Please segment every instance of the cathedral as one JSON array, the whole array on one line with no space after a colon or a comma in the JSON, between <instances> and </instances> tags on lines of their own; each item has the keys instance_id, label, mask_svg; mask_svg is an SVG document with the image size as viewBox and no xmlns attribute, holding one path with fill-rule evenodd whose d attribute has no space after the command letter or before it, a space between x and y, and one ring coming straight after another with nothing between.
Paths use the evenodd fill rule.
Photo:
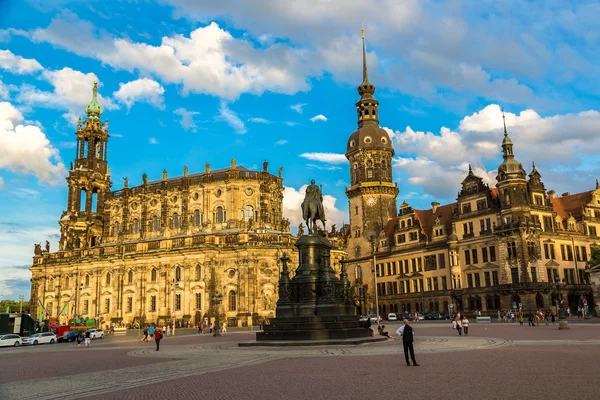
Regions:
<instances>
[{"instance_id":1,"label":"cathedral","mask_svg":"<svg viewBox=\"0 0 600 400\"><path fill-rule=\"evenodd\" d=\"M121 190L113 190L108 159L109 127L100 118L103 110L97 99L98 87L95 81L92 99L86 108L87 120L78 123L76 134L76 153L67 178L68 194L66 210L59 219L61 234L58 251L50 253L49 246L36 245L33 258L31 295L32 315L65 323L76 318L93 318L104 323L162 323L174 321L183 326L216 316L216 303L220 303L219 316L231 326L244 326L274 316L281 257L286 252L293 265L298 265L295 236L290 234L289 221L283 217L283 192L282 167L276 175L270 174L266 160L261 171L253 171L239 166L233 158L229 167L213 170L207 162L204 172L190 174L184 166L183 176L169 177L167 171L163 171L161 180L150 182L144 173L141 185L130 187L126 177ZM332 252L331 265L337 270L344 253L342 240L332 235L331 239L336 247Z\"/></svg>"},{"instance_id":2,"label":"cathedral","mask_svg":"<svg viewBox=\"0 0 600 400\"><path fill-rule=\"evenodd\" d=\"M499 165L496 187L491 188L470 169L462 182L456 202L449 204L431 203L431 208L424 210L414 209L405 201L397 208L398 189L392 178L392 159L394 152L389 135L379 125L378 101L374 99L375 86L369 81L363 34L363 80L357 90L361 97L356 104L359 128L347 139L346 156L349 162L351 183L346 192L349 201L350 233L347 242L347 269L353 283L355 300L361 313L374 313L377 306L380 315L410 313L451 314L457 312L479 312L492 316L501 310L524 311L555 310L558 303L576 313L579 307L593 310L594 299L589 279L588 261L593 247L598 246L600 226L600 187L597 180L595 189L576 194L547 191L540 173L533 164L529 175L515 157L513 146L505 125L501 147L504 161Z\"/></svg>"}]
</instances>

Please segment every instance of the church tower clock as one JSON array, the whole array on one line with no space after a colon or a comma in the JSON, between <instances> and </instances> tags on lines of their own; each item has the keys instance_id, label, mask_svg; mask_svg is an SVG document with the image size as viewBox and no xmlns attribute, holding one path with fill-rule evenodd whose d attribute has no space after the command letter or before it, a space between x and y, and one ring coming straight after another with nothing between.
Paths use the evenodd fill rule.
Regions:
<instances>
[{"instance_id":1,"label":"church tower clock","mask_svg":"<svg viewBox=\"0 0 600 400\"><path fill-rule=\"evenodd\" d=\"M345 154L350 164L350 177L351 185L346 191L349 201L349 206L351 233L348 243L348 254L350 260L363 258L370 259L373 241L383 238L383 230L388 220L396 216L396 198L399 190L392 180L392 160L394 152L390 138L387 132L379 126L378 111L379 102L373 97L375 86L368 80L368 75L364 34L364 29L361 33L363 42L363 81L358 87L358 92L361 97L356 106L358 121L358 129L351 134L347 142L347 149Z\"/></svg>"}]
</instances>

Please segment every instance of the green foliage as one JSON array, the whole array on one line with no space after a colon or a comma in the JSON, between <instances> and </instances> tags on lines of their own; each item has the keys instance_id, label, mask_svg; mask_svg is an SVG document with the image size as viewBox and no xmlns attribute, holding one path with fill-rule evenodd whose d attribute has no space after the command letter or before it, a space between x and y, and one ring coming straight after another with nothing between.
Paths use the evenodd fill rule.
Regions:
<instances>
[{"instance_id":1,"label":"green foliage","mask_svg":"<svg viewBox=\"0 0 600 400\"><path fill-rule=\"evenodd\" d=\"M20 302L11 300L0 300L0 312L3 313L7 312L7 308L10 312L19 312L20 310ZM23 305L23 312L26 313L30 313L30 309L29 302L24 300Z\"/></svg>"},{"instance_id":2,"label":"green foliage","mask_svg":"<svg viewBox=\"0 0 600 400\"><path fill-rule=\"evenodd\" d=\"M590 258L587 265L590 267L594 267L600 265L600 246L593 246L595 247L591 247L591 253Z\"/></svg>"}]
</instances>

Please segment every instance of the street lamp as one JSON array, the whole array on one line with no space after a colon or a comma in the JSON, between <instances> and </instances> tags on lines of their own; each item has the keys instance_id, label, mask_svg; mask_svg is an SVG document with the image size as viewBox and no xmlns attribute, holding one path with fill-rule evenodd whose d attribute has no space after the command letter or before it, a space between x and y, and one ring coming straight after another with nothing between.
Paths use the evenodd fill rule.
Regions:
<instances>
[{"instance_id":1,"label":"street lamp","mask_svg":"<svg viewBox=\"0 0 600 400\"><path fill-rule=\"evenodd\" d=\"M173 281L173 290L172 288L173 296L172 295L173 299L172 320L172 335L175 336L175 319L176 299L176 288L178 288L180 287L178 283L175 282L175 278Z\"/></svg>"},{"instance_id":2,"label":"street lamp","mask_svg":"<svg viewBox=\"0 0 600 400\"><path fill-rule=\"evenodd\" d=\"M377 318L377 322L379 325L379 318L380 318L379 314L378 291L377 274L376 261L377 241L379 236L375 237L375 235L371 235L370 239L371 239L372 248L373 262L373 269L374 283L375 303L375 307Z\"/></svg>"},{"instance_id":3,"label":"street lamp","mask_svg":"<svg viewBox=\"0 0 600 400\"><path fill-rule=\"evenodd\" d=\"M559 315L559 330L569 329L567 317L565 313L564 309L562 305L563 301L561 290L561 284L565 287L565 281L563 278L562 283L558 277L556 277L555 282L557 288L558 294L556 301L557 305L557 311Z\"/></svg>"},{"instance_id":4,"label":"street lamp","mask_svg":"<svg viewBox=\"0 0 600 400\"><path fill-rule=\"evenodd\" d=\"M212 303L215 305L215 321L213 331L213 336L221 336L219 321L219 305L221 304L222 300L222 295L217 291L211 298Z\"/></svg>"}]
</instances>

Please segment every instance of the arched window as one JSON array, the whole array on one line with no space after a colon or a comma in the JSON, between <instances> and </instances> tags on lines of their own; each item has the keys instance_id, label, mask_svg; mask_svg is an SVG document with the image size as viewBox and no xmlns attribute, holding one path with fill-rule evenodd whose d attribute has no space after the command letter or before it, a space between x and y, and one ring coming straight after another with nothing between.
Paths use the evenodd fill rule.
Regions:
<instances>
[{"instance_id":1,"label":"arched window","mask_svg":"<svg viewBox=\"0 0 600 400\"><path fill-rule=\"evenodd\" d=\"M245 221L249 221L249 220L254 218L254 210L253 206L249 205L246 205L244 209L244 217L243 217Z\"/></svg>"},{"instance_id":2,"label":"arched window","mask_svg":"<svg viewBox=\"0 0 600 400\"><path fill-rule=\"evenodd\" d=\"M153 216L152 219L152 231L156 232L160 230L160 222L158 216Z\"/></svg>"},{"instance_id":3,"label":"arched window","mask_svg":"<svg viewBox=\"0 0 600 400\"><path fill-rule=\"evenodd\" d=\"M195 280L197 281L201 280L201 266L199 265L198 264L195 268Z\"/></svg>"},{"instance_id":4,"label":"arched window","mask_svg":"<svg viewBox=\"0 0 600 400\"><path fill-rule=\"evenodd\" d=\"M536 304L537 308L542 309L544 308L544 301L543 296L541 293L537 293L536 296Z\"/></svg>"},{"instance_id":5,"label":"arched window","mask_svg":"<svg viewBox=\"0 0 600 400\"><path fill-rule=\"evenodd\" d=\"M356 246L355 251L356 257L360 257L361 255L361 248L360 246Z\"/></svg>"},{"instance_id":6,"label":"arched window","mask_svg":"<svg viewBox=\"0 0 600 400\"><path fill-rule=\"evenodd\" d=\"M154 267L151 272L151 280L152 282L156 282L157 280L157 271Z\"/></svg>"},{"instance_id":7,"label":"arched window","mask_svg":"<svg viewBox=\"0 0 600 400\"><path fill-rule=\"evenodd\" d=\"M131 284L133 283L133 271L130 270L128 273L128 283Z\"/></svg>"},{"instance_id":8,"label":"arched window","mask_svg":"<svg viewBox=\"0 0 600 400\"><path fill-rule=\"evenodd\" d=\"M110 285L111 283L111 274L109 273L107 273L106 278L106 285Z\"/></svg>"},{"instance_id":9,"label":"arched window","mask_svg":"<svg viewBox=\"0 0 600 400\"><path fill-rule=\"evenodd\" d=\"M407 223L409 227L412 226L412 219L408 219Z\"/></svg>"},{"instance_id":10,"label":"arched window","mask_svg":"<svg viewBox=\"0 0 600 400\"><path fill-rule=\"evenodd\" d=\"M180 281L181 279L181 269L178 265L178 267L176 267L175 272L175 279L176 281Z\"/></svg>"},{"instance_id":11,"label":"arched window","mask_svg":"<svg viewBox=\"0 0 600 400\"><path fill-rule=\"evenodd\" d=\"M85 286L88 287L90 286L90 277L91 276L87 275L85 277Z\"/></svg>"},{"instance_id":12,"label":"arched window","mask_svg":"<svg viewBox=\"0 0 600 400\"><path fill-rule=\"evenodd\" d=\"M48 283L48 290L50 291L54 290L54 280L55 279L51 278Z\"/></svg>"},{"instance_id":13,"label":"arched window","mask_svg":"<svg viewBox=\"0 0 600 400\"><path fill-rule=\"evenodd\" d=\"M120 229L121 229L119 220L114 223L112 236L118 236L120 233Z\"/></svg>"},{"instance_id":14,"label":"arched window","mask_svg":"<svg viewBox=\"0 0 600 400\"><path fill-rule=\"evenodd\" d=\"M236 311L237 307L236 308L237 302L237 295L235 291L233 290L229 291L228 300L229 311Z\"/></svg>"},{"instance_id":15,"label":"arched window","mask_svg":"<svg viewBox=\"0 0 600 400\"><path fill-rule=\"evenodd\" d=\"M132 225L132 234L138 234L139 232L139 221L138 219L134 219Z\"/></svg>"},{"instance_id":16,"label":"arched window","mask_svg":"<svg viewBox=\"0 0 600 400\"><path fill-rule=\"evenodd\" d=\"M217 223L221 223L225 222L224 219L224 212L223 208L219 206L216 210L216 221Z\"/></svg>"},{"instance_id":17,"label":"arched window","mask_svg":"<svg viewBox=\"0 0 600 400\"><path fill-rule=\"evenodd\" d=\"M194 225L197 226L201 225L202 221L201 218L201 214L199 210L195 210L194 215Z\"/></svg>"},{"instance_id":18,"label":"arched window","mask_svg":"<svg viewBox=\"0 0 600 400\"><path fill-rule=\"evenodd\" d=\"M512 302L511 306L514 308L518 308L521 303L521 300L519 295L515 295L513 296L512 297Z\"/></svg>"},{"instance_id":19,"label":"arched window","mask_svg":"<svg viewBox=\"0 0 600 400\"><path fill-rule=\"evenodd\" d=\"M69 288L70 284L70 278L71 277L67 276L65 278L65 288Z\"/></svg>"},{"instance_id":20,"label":"arched window","mask_svg":"<svg viewBox=\"0 0 600 400\"><path fill-rule=\"evenodd\" d=\"M172 228L175 229L179 229L180 225L180 221L178 213L174 213L173 215L172 224Z\"/></svg>"},{"instance_id":21,"label":"arched window","mask_svg":"<svg viewBox=\"0 0 600 400\"><path fill-rule=\"evenodd\" d=\"M86 203L87 192L85 189L81 189L80 194L80 199L79 210L81 211L85 211Z\"/></svg>"},{"instance_id":22,"label":"arched window","mask_svg":"<svg viewBox=\"0 0 600 400\"><path fill-rule=\"evenodd\" d=\"M406 223L403 219L403 221L401 221L401 228L405 228L406 227Z\"/></svg>"}]
</instances>

